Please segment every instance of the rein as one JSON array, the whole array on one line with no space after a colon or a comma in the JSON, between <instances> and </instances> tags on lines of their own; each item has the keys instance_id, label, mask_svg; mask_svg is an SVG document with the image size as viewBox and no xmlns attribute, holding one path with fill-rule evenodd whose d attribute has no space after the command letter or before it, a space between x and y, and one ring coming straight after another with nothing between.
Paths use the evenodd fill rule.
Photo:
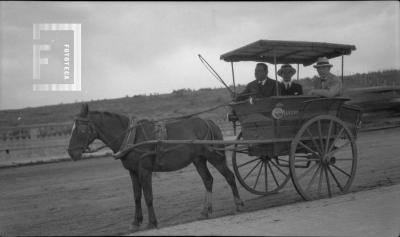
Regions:
<instances>
[{"instance_id":1,"label":"rein","mask_svg":"<svg viewBox=\"0 0 400 237\"><path fill-rule=\"evenodd\" d=\"M225 107L225 106L229 105L229 103L227 104L222 104L211 108L206 110L194 113L187 115L186 115L175 117L164 118L157 120L154 121L163 121L174 120L188 118L192 117L196 115L197 115L211 111L212 111L221 107Z\"/></svg>"}]
</instances>

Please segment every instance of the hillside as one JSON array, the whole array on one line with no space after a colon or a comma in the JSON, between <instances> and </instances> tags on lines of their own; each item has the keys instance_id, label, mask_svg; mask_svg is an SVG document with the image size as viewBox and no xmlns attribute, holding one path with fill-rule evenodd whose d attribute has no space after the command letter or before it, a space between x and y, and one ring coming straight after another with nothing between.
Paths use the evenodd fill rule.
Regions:
<instances>
[{"instance_id":1,"label":"hillside","mask_svg":"<svg viewBox=\"0 0 400 237\"><path fill-rule=\"evenodd\" d=\"M127 115L131 115L142 118L151 118L156 119L161 118L174 117L194 113L205 110L220 104L229 103L230 99L229 93L223 88L217 89L202 89L195 91L184 89L175 91L170 94L153 95L145 96L143 95L113 99L88 101L90 111L91 110L107 111ZM24 125L65 122L72 121L74 117L78 114L82 103L73 103L69 104L63 104L14 110L8 110L0 111L0 127L7 127L20 125ZM215 119L223 119L226 113L224 107L203 115ZM20 121L17 117L21 117Z\"/></svg>"},{"instance_id":2,"label":"hillside","mask_svg":"<svg viewBox=\"0 0 400 237\"><path fill-rule=\"evenodd\" d=\"M205 88L197 90L183 89L174 91L170 94L150 95L139 95L115 99L111 99L87 101L91 110L107 111L144 118L151 118L155 119L180 116L198 112L211 108L220 104L226 104L230 102L230 96L225 88ZM0 111L0 128L21 125L27 125L47 123L69 122L78 114L82 103L73 103L69 104L62 104L14 110L6 110ZM400 70L387 70L382 71L351 75L344 78L346 89L375 86L379 85L396 86L400 86ZM228 110L223 107L216 110L200 115L212 119L219 123L224 120ZM314 78L304 78L299 80L306 92L312 86ZM243 90L243 85L239 85L237 91ZM17 117L21 117L20 121Z\"/></svg>"}]
</instances>

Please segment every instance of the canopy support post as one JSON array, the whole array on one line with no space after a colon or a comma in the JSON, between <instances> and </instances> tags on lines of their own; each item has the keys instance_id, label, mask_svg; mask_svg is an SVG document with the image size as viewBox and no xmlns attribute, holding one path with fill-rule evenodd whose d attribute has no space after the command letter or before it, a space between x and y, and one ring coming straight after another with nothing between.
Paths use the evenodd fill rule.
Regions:
<instances>
[{"instance_id":1,"label":"canopy support post","mask_svg":"<svg viewBox=\"0 0 400 237\"><path fill-rule=\"evenodd\" d=\"M277 72L276 57L276 52L274 49L274 65L275 71L276 87L276 95L278 96L280 95L279 90L279 86L277 76Z\"/></svg>"},{"instance_id":2,"label":"canopy support post","mask_svg":"<svg viewBox=\"0 0 400 237\"><path fill-rule=\"evenodd\" d=\"M233 62L231 62L232 77L233 83L233 88L234 96L236 96L236 91L235 80L234 71Z\"/></svg>"},{"instance_id":3,"label":"canopy support post","mask_svg":"<svg viewBox=\"0 0 400 237\"><path fill-rule=\"evenodd\" d=\"M277 77L277 67L276 62L277 64L276 57L276 52L274 49L274 66L275 70L276 88L276 95L278 96L280 95L279 91L279 85ZM280 120L276 119L273 119L274 131L275 138L276 137L280 137L279 126L280 128ZM275 152L276 146L274 144L273 149L274 154Z\"/></svg>"},{"instance_id":4,"label":"canopy support post","mask_svg":"<svg viewBox=\"0 0 400 237\"><path fill-rule=\"evenodd\" d=\"M343 77L344 73L343 70L344 72L344 55L342 55L341 58L341 77L342 85L342 89L343 91L344 83L344 75Z\"/></svg>"},{"instance_id":5,"label":"canopy support post","mask_svg":"<svg viewBox=\"0 0 400 237\"><path fill-rule=\"evenodd\" d=\"M233 62L231 62L232 77L233 83L233 91L234 97L236 100L236 91L235 80L234 71ZM236 135L236 130L237 124L236 126L236 121L233 121L233 132L235 137Z\"/></svg>"},{"instance_id":6,"label":"canopy support post","mask_svg":"<svg viewBox=\"0 0 400 237\"><path fill-rule=\"evenodd\" d=\"M297 82L299 79L299 64L297 64Z\"/></svg>"}]
</instances>

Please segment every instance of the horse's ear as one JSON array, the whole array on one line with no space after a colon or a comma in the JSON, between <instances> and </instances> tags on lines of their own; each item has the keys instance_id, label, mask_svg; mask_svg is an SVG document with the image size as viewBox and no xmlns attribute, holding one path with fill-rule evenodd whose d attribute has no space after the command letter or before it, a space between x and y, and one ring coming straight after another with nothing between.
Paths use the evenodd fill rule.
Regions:
<instances>
[{"instance_id":1,"label":"horse's ear","mask_svg":"<svg viewBox=\"0 0 400 237\"><path fill-rule=\"evenodd\" d=\"M88 104L84 103L86 104L82 104L81 108L80 117L87 117L89 111Z\"/></svg>"}]
</instances>

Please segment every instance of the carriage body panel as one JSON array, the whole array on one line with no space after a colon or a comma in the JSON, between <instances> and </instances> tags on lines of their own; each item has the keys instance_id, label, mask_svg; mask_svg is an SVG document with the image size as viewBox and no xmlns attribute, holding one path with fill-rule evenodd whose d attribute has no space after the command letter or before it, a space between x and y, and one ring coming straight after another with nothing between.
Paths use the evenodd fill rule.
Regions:
<instances>
[{"instance_id":1,"label":"carriage body panel","mask_svg":"<svg viewBox=\"0 0 400 237\"><path fill-rule=\"evenodd\" d=\"M329 115L341 118L346 122L355 135L358 122L360 118L360 110L352 106L343 106L348 99L339 97L331 98L322 98L311 96L274 96L266 98L251 99L244 101L230 104L235 111L241 125L241 129L244 140L259 140L284 138L293 139L305 121L319 115ZM288 154L290 149L290 142L273 142L260 145L256 144L249 146L250 155L257 155L276 156ZM321 123L321 131L327 131L329 125L328 121ZM314 134L318 133L317 128L311 128L310 132ZM338 129L333 128L332 134L337 134ZM306 145L311 141L305 140Z\"/></svg>"}]
</instances>

